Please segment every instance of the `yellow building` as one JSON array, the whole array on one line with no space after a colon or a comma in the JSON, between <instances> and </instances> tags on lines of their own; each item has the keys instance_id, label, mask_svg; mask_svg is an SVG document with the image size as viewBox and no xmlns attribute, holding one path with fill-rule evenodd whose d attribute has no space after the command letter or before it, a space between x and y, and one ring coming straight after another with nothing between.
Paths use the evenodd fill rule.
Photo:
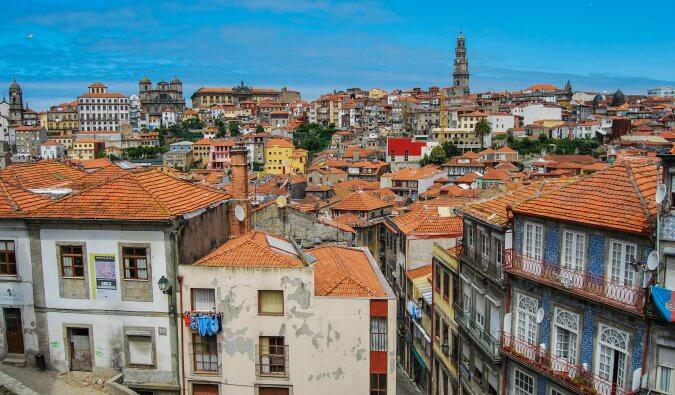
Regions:
<instances>
[{"instance_id":1,"label":"yellow building","mask_svg":"<svg viewBox=\"0 0 675 395\"><path fill-rule=\"evenodd\" d=\"M291 161L291 173L300 173L304 174L306 170L307 166L308 155L308 151L303 149L297 149L293 151L290 157Z\"/></svg>"},{"instance_id":2,"label":"yellow building","mask_svg":"<svg viewBox=\"0 0 675 395\"><path fill-rule=\"evenodd\" d=\"M378 100L387 96L389 96L387 92L381 89L377 88L374 88L368 91L368 97L375 100Z\"/></svg>"},{"instance_id":3,"label":"yellow building","mask_svg":"<svg viewBox=\"0 0 675 395\"><path fill-rule=\"evenodd\" d=\"M200 162L199 168L205 168L209 161L211 147L213 140L208 138L202 138L194 143L192 146L193 160L195 162Z\"/></svg>"},{"instance_id":4,"label":"yellow building","mask_svg":"<svg viewBox=\"0 0 675 395\"><path fill-rule=\"evenodd\" d=\"M71 150L69 150L69 159L74 160L87 160L96 159L99 155L103 153L104 147L104 142L100 140L92 139L81 139L73 141Z\"/></svg>"},{"instance_id":5,"label":"yellow building","mask_svg":"<svg viewBox=\"0 0 675 395\"><path fill-rule=\"evenodd\" d=\"M291 173L293 168L292 166L293 160L292 156L296 150L293 144L285 139L275 138L267 141L265 148L265 174L281 175ZM305 155L305 165L307 158L305 153ZM302 171L304 174L304 169Z\"/></svg>"}]
</instances>

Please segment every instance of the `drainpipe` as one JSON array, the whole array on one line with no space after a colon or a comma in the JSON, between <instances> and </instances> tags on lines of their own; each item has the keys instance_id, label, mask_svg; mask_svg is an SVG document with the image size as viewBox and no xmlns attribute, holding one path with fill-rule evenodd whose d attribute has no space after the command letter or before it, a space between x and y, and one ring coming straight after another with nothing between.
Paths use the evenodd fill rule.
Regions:
<instances>
[{"instance_id":1,"label":"drainpipe","mask_svg":"<svg viewBox=\"0 0 675 395\"><path fill-rule=\"evenodd\" d=\"M435 359L434 347L435 319L435 300L434 296L435 274L435 265L432 258L432 276L431 280L432 292L431 315L431 337L430 335L431 343L430 368L429 371L429 379L430 383L429 388L429 394L431 395L434 393L433 390L434 385L433 376L434 361Z\"/></svg>"},{"instance_id":2,"label":"drainpipe","mask_svg":"<svg viewBox=\"0 0 675 395\"><path fill-rule=\"evenodd\" d=\"M185 374L184 349L184 339L183 326L181 321L178 325L179 331L179 338L180 350L179 357L181 360L180 364L179 379L181 389L181 393L184 393L187 389L185 382ZM179 291L180 289L179 306L179 310L180 314L178 315L180 318L183 311L183 293L182 288L183 282L183 278L182 274L177 276L178 286Z\"/></svg>"}]
</instances>

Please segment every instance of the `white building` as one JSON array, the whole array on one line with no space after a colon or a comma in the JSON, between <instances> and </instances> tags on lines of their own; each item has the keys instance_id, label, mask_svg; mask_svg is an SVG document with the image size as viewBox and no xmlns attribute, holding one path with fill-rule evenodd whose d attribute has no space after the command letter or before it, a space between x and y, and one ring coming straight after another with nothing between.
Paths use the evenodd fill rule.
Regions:
<instances>
[{"instance_id":1,"label":"white building","mask_svg":"<svg viewBox=\"0 0 675 395\"><path fill-rule=\"evenodd\" d=\"M128 172L114 166L106 167L107 177L101 177L95 172L88 175L66 165L52 162L40 162L22 166L63 166L61 170L48 172L36 167L35 173L45 180L53 180L59 175L59 190L50 187L38 188L37 180L31 179L36 191L70 195L41 205L42 195L34 195L29 201L32 206L12 215L30 230L21 234L21 224L10 223L2 214L0 235L16 241L17 259L26 259L25 271L16 282L32 282L34 289L25 291L17 304L29 303L28 298L35 294L36 316L27 308L22 319L26 354L39 352L45 355L49 368L56 370L118 371L123 373L122 383L136 390L178 392L178 329L175 316L176 267L182 262L192 262L229 237L228 218L228 194L204 189L152 170ZM165 284L172 288L164 294L157 284ZM33 344L37 335L37 349ZM40 269L29 272L30 267Z\"/></svg>"},{"instance_id":2,"label":"white building","mask_svg":"<svg viewBox=\"0 0 675 395\"><path fill-rule=\"evenodd\" d=\"M179 115L174 111L163 110L162 113L161 125L165 127L167 127L176 124L178 119Z\"/></svg>"},{"instance_id":3,"label":"white building","mask_svg":"<svg viewBox=\"0 0 675 395\"><path fill-rule=\"evenodd\" d=\"M515 128L515 116L511 114L505 113L489 113L487 116L487 121L490 125L492 134L497 133L506 133L510 129Z\"/></svg>"},{"instance_id":4,"label":"white building","mask_svg":"<svg viewBox=\"0 0 675 395\"><path fill-rule=\"evenodd\" d=\"M0 141L5 141L9 143L13 143L13 135L11 140L10 137L9 119L10 115L10 105L4 99L0 104Z\"/></svg>"},{"instance_id":5,"label":"white building","mask_svg":"<svg viewBox=\"0 0 675 395\"><path fill-rule=\"evenodd\" d=\"M55 140L49 140L44 143L40 146L41 152L41 159L58 159L66 157L66 147L62 144Z\"/></svg>"},{"instance_id":6,"label":"white building","mask_svg":"<svg viewBox=\"0 0 675 395\"><path fill-rule=\"evenodd\" d=\"M221 321L222 330L216 333L202 332L182 324L182 346L186 376L183 386L191 393L210 394L367 394L396 394L396 306L395 297L368 250L333 246L319 247L302 253L291 242L260 232L254 231L229 241L192 265L181 265L178 270L182 276L181 299L187 322L198 317L214 317Z\"/></svg>"},{"instance_id":7,"label":"white building","mask_svg":"<svg viewBox=\"0 0 675 395\"><path fill-rule=\"evenodd\" d=\"M667 87L661 87L650 89L647 91L647 95L651 97L675 97L675 89L669 86L665 86Z\"/></svg>"},{"instance_id":8,"label":"white building","mask_svg":"<svg viewBox=\"0 0 675 395\"><path fill-rule=\"evenodd\" d=\"M535 121L546 120L562 120L562 108L559 106L551 104L529 104L527 105L513 108L511 112L512 114L523 118L523 125L532 125Z\"/></svg>"},{"instance_id":9,"label":"white building","mask_svg":"<svg viewBox=\"0 0 675 395\"><path fill-rule=\"evenodd\" d=\"M82 95L78 99L78 112L80 123L80 131L92 131L109 130L120 131L125 126L130 125L130 113L129 98L120 93L114 93L108 92L107 86L101 83L93 83L88 87L88 92Z\"/></svg>"},{"instance_id":10,"label":"white building","mask_svg":"<svg viewBox=\"0 0 675 395\"><path fill-rule=\"evenodd\" d=\"M129 110L130 122L132 129L132 131L136 132L140 132L141 126L141 117L142 119L141 110L141 105L139 96L133 93L129 98Z\"/></svg>"}]
</instances>

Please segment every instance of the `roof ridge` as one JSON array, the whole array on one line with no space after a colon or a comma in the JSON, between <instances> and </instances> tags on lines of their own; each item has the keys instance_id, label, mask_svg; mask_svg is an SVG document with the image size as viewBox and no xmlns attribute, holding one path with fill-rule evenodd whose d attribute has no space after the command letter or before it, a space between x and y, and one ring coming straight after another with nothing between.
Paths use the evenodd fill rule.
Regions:
<instances>
[{"instance_id":1,"label":"roof ridge","mask_svg":"<svg viewBox=\"0 0 675 395\"><path fill-rule=\"evenodd\" d=\"M331 292L337 288L341 284L346 280L350 280L354 282L370 293L374 293L371 288L363 284L359 279L356 279L350 276L346 268L342 262L342 257L335 251L334 246L329 245L321 248L327 248L334 259L336 263L343 275L335 284L334 286L330 288Z\"/></svg>"},{"instance_id":2,"label":"roof ridge","mask_svg":"<svg viewBox=\"0 0 675 395\"><path fill-rule=\"evenodd\" d=\"M631 166L628 161L623 161L623 165L627 172L629 177L628 177L630 184L635 192L638 198L642 210L648 220L651 220L652 218L651 212L650 212L645 199L636 182L634 174Z\"/></svg>"},{"instance_id":3,"label":"roof ridge","mask_svg":"<svg viewBox=\"0 0 675 395\"><path fill-rule=\"evenodd\" d=\"M138 186L152 197L152 198L160 207L165 213L169 215L174 215L159 198L155 196L155 194L150 191L143 185L133 176L134 181ZM151 172L160 174L163 176L167 176L159 170L151 169L142 173L151 173ZM130 174L135 174L135 172L131 172ZM142 172L137 172L140 173Z\"/></svg>"}]
</instances>

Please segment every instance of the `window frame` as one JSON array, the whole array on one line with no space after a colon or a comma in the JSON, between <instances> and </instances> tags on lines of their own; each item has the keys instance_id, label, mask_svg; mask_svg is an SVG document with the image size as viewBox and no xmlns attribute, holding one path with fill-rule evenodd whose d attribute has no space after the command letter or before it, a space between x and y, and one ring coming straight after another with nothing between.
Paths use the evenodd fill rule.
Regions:
<instances>
[{"instance_id":1,"label":"window frame","mask_svg":"<svg viewBox=\"0 0 675 395\"><path fill-rule=\"evenodd\" d=\"M584 272L586 267L587 235L583 232L567 229L563 229L561 244L561 267L578 272ZM568 240L568 236L571 236L570 245L570 251L568 252L567 244ZM579 240L580 238L582 243L581 247L581 251L578 250L579 246ZM581 262L577 262L580 254Z\"/></svg>"},{"instance_id":2,"label":"window frame","mask_svg":"<svg viewBox=\"0 0 675 395\"><path fill-rule=\"evenodd\" d=\"M258 290L258 315L267 316L282 316L285 314L284 291L282 290ZM262 307L262 301L261 294L268 292L281 293L281 312L263 312Z\"/></svg>"},{"instance_id":3,"label":"window frame","mask_svg":"<svg viewBox=\"0 0 675 395\"><path fill-rule=\"evenodd\" d=\"M191 310L194 311L212 312L216 310L217 305L216 307L215 289L211 288L200 288L196 287L194 288L190 288L190 294ZM213 297L213 309L205 310L200 310L196 308L196 304L195 293L196 290L212 291Z\"/></svg>"},{"instance_id":4,"label":"window frame","mask_svg":"<svg viewBox=\"0 0 675 395\"><path fill-rule=\"evenodd\" d=\"M387 373L370 372L370 395L387 395ZM384 384L384 387L381 385Z\"/></svg>"},{"instance_id":5,"label":"window frame","mask_svg":"<svg viewBox=\"0 0 675 395\"><path fill-rule=\"evenodd\" d=\"M215 336L201 336L197 333L193 333L192 336L192 348L191 346L192 356L193 370L195 374L217 374L219 370L220 365L219 361L218 344L217 340ZM203 368L206 365L213 366L214 363L216 368L212 370L204 369L198 369L197 366L198 363L197 358L197 354L212 356L215 354L215 361L204 362L203 357L201 363ZM197 346L206 346L206 352L197 352ZM202 341L206 338L206 342Z\"/></svg>"},{"instance_id":6,"label":"window frame","mask_svg":"<svg viewBox=\"0 0 675 395\"><path fill-rule=\"evenodd\" d=\"M16 250L17 244L16 240L12 239L2 239L0 243L5 243L5 249L0 250L0 256L4 256L4 262L0 261L0 276L14 276L18 275L18 266L16 260ZM7 249L11 242L12 249ZM13 267L13 273L9 272L11 267ZM10 262L10 255L12 258L12 262Z\"/></svg>"},{"instance_id":7,"label":"window frame","mask_svg":"<svg viewBox=\"0 0 675 395\"><path fill-rule=\"evenodd\" d=\"M370 351L377 351L388 352L388 318L380 316L370 316Z\"/></svg>"},{"instance_id":8,"label":"window frame","mask_svg":"<svg viewBox=\"0 0 675 395\"><path fill-rule=\"evenodd\" d=\"M59 267L59 271L62 278L86 279L86 271L85 254L85 247L81 244L60 244L58 246ZM72 249L77 248L81 249L79 254L70 252L65 254L64 249L68 249L68 248ZM72 258L72 263L68 266L64 266L64 258ZM75 268L80 268L83 273L80 275L75 275ZM69 267L72 271L71 275L67 275L65 271L65 267ZM81 262L78 266L75 263L75 258L80 256Z\"/></svg>"},{"instance_id":9,"label":"window frame","mask_svg":"<svg viewBox=\"0 0 675 395\"><path fill-rule=\"evenodd\" d=\"M125 360L126 366L141 369L154 369L157 365L157 360L156 341L154 332L156 328L146 327L124 327L124 340L126 353ZM131 353L130 344L133 342L129 339L133 337L142 338L147 338L146 342L150 343L151 361L149 364L136 363L131 362Z\"/></svg>"},{"instance_id":10,"label":"window frame","mask_svg":"<svg viewBox=\"0 0 675 395\"><path fill-rule=\"evenodd\" d=\"M150 281L150 268L149 249L147 246L121 245L122 265L122 274L124 280L139 281ZM128 254L126 250L139 250L144 249L145 254L142 255L138 254ZM145 259L145 268L139 268L136 262L140 259ZM145 278L138 277L138 272L144 270L146 275ZM131 266L127 264L127 259L132 260L136 266ZM127 271L137 274L134 276L127 276Z\"/></svg>"},{"instance_id":11,"label":"window frame","mask_svg":"<svg viewBox=\"0 0 675 395\"><path fill-rule=\"evenodd\" d=\"M559 307L555 307L553 317L551 323L553 327L552 336L552 343L553 353L557 358L561 358L571 364L576 364L579 351L580 339L581 315L573 311ZM572 338L570 335L568 342L566 350L562 350L557 346L560 340L559 335L559 331L566 331L571 333L569 334L574 336L574 346L571 347ZM576 329L566 325L558 322L558 318L560 315L565 313L573 316L576 320ZM562 351L568 352L568 357L560 355Z\"/></svg>"},{"instance_id":12,"label":"window frame","mask_svg":"<svg viewBox=\"0 0 675 395\"><path fill-rule=\"evenodd\" d=\"M544 245L544 238L545 230L543 224L530 221L525 221L523 228L522 252L524 257L538 261L543 261ZM539 240L537 240L537 229L541 229L541 236ZM528 236L528 227L531 227L532 231L531 235ZM531 250L527 247L531 242Z\"/></svg>"},{"instance_id":13,"label":"window frame","mask_svg":"<svg viewBox=\"0 0 675 395\"><path fill-rule=\"evenodd\" d=\"M524 371L518 368L514 368L514 382L513 380L514 395L519 395L523 394L528 395L536 395L536 384L534 376L528 374ZM517 386L519 380L529 386L529 391L525 388ZM530 383L525 383L525 378Z\"/></svg>"},{"instance_id":14,"label":"window frame","mask_svg":"<svg viewBox=\"0 0 675 395\"><path fill-rule=\"evenodd\" d=\"M607 279L612 283L624 286L636 287L637 283L638 272L634 270L628 258L630 256L628 253L629 248L633 249L633 256L636 262L638 262L638 246L636 243L618 239L610 239L609 244L608 259L605 270ZM615 267L614 262L616 261L614 253L615 249L614 248L616 244L620 246L619 255L619 268ZM630 284L627 284L627 275L632 273ZM618 269L618 280L614 279L615 275L614 271Z\"/></svg>"},{"instance_id":15,"label":"window frame","mask_svg":"<svg viewBox=\"0 0 675 395\"><path fill-rule=\"evenodd\" d=\"M286 344L284 336L259 336L258 352L259 354L258 362L260 366L259 371L259 376L274 377L286 377L288 367L286 361L287 357L286 352ZM263 339L268 339L268 353L263 353ZM272 366L279 366L283 367L283 372L272 372ZM284 364L272 363L273 358L281 358ZM283 353L273 353L272 351L273 347L277 352L280 347ZM281 339L282 344L272 344L272 340L278 341ZM267 365L263 363L263 358L269 357ZM262 371L264 366L267 366L268 370L267 372ZM279 359L275 359L276 363Z\"/></svg>"}]
</instances>

